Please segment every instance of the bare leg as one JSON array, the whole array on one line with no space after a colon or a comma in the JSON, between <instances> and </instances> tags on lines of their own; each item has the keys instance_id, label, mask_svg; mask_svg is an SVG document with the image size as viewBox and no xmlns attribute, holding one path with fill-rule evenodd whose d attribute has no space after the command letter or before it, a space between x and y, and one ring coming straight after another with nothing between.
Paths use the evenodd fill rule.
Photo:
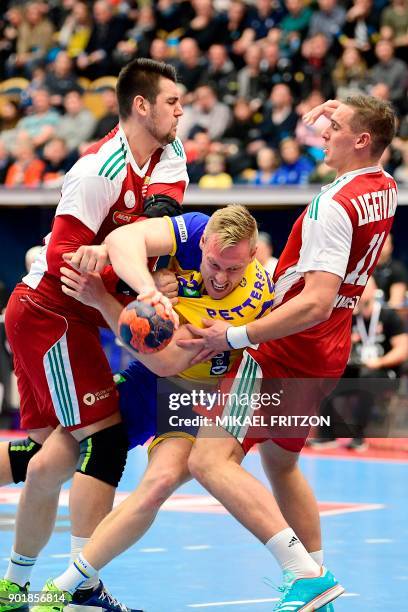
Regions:
<instances>
[{"instance_id":1,"label":"bare leg","mask_svg":"<svg viewBox=\"0 0 408 612\"><path fill-rule=\"evenodd\" d=\"M283 449L270 440L259 447L264 470L270 482L281 511L286 520L309 552L321 550L321 535L319 513L316 499L307 481L297 465L298 454Z\"/></svg>"},{"instance_id":2,"label":"bare leg","mask_svg":"<svg viewBox=\"0 0 408 612\"><path fill-rule=\"evenodd\" d=\"M244 455L241 447L235 438L230 436L220 428L212 427L211 429L206 427L203 436L199 435L190 455L189 462L190 473L227 508L236 519L265 544L274 535L288 527L272 494L255 478L240 466Z\"/></svg>"},{"instance_id":3,"label":"bare leg","mask_svg":"<svg viewBox=\"0 0 408 612\"><path fill-rule=\"evenodd\" d=\"M23 555L35 558L48 540L52 532L54 526L58 503L58 499L61 485L72 476L78 457L78 444L69 433L59 427L48 437L40 451L32 458L28 467L26 480L20 500L17 514L14 550Z\"/></svg>"},{"instance_id":4,"label":"bare leg","mask_svg":"<svg viewBox=\"0 0 408 612\"><path fill-rule=\"evenodd\" d=\"M83 554L87 561L96 569L100 569L142 537L152 524L162 504L181 484L189 479L187 460L191 450L191 441L184 439L179 438L165 440L156 446L152 451L147 469L137 489L105 518L96 529L90 541L83 550Z\"/></svg>"}]
</instances>

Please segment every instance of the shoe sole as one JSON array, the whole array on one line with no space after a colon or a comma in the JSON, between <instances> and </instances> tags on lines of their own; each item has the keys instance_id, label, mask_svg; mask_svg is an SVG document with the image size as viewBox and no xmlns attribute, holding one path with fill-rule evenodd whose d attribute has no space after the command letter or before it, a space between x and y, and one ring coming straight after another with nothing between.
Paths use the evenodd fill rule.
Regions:
<instances>
[{"instance_id":1,"label":"shoe sole","mask_svg":"<svg viewBox=\"0 0 408 612\"><path fill-rule=\"evenodd\" d=\"M64 608L64 612L104 612L105 608L97 606L86 606L78 604L71 604L73 603L69 604Z\"/></svg>"},{"instance_id":2,"label":"shoe sole","mask_svg":"<svg viewBox=\"0 0 408 612\"><path fill-rule=\"evenodd\" d=\"M323 593L298 610L298 612L314 612L323 606L331 602L341 595L345 590L343 586L338 584Z\"/></svg>"}]
</instances>

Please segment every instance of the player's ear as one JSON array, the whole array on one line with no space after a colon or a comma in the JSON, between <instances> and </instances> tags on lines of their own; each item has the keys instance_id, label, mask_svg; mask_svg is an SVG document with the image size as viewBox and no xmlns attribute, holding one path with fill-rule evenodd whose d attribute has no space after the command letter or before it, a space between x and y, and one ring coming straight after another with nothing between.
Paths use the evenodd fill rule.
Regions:
<instances>
[{"instance_id":1,"label":"player's ear","mask_svg":"<svg viewBox=\"0 0 408 612\"><path fill-rule=\"evenodd\" d=\"M252 262L255 258L256 254L256 250L257 250L255 246L254 248L250 253L250 262Z\"/></svg>"},{"instance_id":2,"label":"player's ear","mask_svg":"<svg viewBox=\"0 0 408 612\"><path fill-rule=\"evenodd\" d=\"M148 101L143 96L139 95L136 95L133 101L133 107L137 112L139 114L143 116L146 116L147 112Z\"/></svg>"},{"instance_id":3,"label":"player's ear","mask_svg":"<svg viewBox=\"0 0 408 612\"><path fill-rule=\"evenodd\" d=\"M203 234L200 239L199 246L202 251L205 243L205 235Z\"/></svg>"},{"instance_id":4,"label":"player's ear","mask_svg":"<svg viewBox=\"0 0 408 612\"><path fill-rule=\"evenodd\" d=\"M357 149L362 149L366 147L371 145L372 141L372 139L370 133L366 132L362 132L358 137L356 141L356 145L355 145Z\"/></svg>"}]
</instances>

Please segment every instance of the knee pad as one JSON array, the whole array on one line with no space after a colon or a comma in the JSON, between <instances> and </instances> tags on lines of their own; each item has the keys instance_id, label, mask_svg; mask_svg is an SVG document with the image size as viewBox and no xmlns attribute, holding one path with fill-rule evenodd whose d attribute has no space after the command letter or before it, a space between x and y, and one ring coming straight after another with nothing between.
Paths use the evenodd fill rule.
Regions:
<instances>
[{"instance_id":1,"label":"knee pad","mask_svg":"<svg viewBox=\"0 0 408 612\"><path fill-rule=\"evenodd\" d=\"M26 478L28 464L32 457L41 449L42 445L36 442L29 437L25 439L14 440L9 442L8 453L9 454L10 466L14 483L24 482Z\"/></svg>"},{"instance_id":2,"label":"knee pad","mask_svg":"<svg viewBox=\"0 0 408 612\"><path fill-rule=\"evenodd\" d=\"M128 444L128 440L125 428L122 422L94 433L80 442L80 453L76 471L93 477L112 486L117 487L122 476L126 463Z\"/></svg>"}]
</instances>

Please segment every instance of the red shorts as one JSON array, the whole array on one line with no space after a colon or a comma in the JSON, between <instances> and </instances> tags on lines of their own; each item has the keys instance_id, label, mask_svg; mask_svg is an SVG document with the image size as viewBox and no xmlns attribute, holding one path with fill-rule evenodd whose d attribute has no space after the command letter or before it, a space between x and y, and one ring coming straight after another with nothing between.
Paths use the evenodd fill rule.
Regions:
<instances>
[{"instance_id":1,"label":"red shorts","mask_svg":"<svg viewBox=\"0 0 408 612\"><path fill-rule=\"evenodd\" d=\"M98 328L82 321L76 317L68 318L50 310L41 304L34 291L20 285L13 293L8 304L5 317L6 333L12 350L20 400L21 422L22 428L30 430L50 426L55 428L59 423L71 431L97 422L115 413L118 409L118 395L114 384L110 367L100 343Z\"/></svg>"},{"instance_id":2,"label":"red shorts","mask_svg":"<svg viewBox=\"0 0 408 612\"><path fill-rule=\"evenodd\" d=\"M306 377L298 370L293 370L275 360L265 345L261 345L261 350L247 349L241 358L236 361L232 369L221 384L221 393L225 394L222 405L218 407L217 416L222 419L217 422L239 441L246 454L254 444L271 440L283 449L297 453L302 450L314 421L319 414L320 403L336 386L338 378Z\"/></svg>"}]
</instances>

